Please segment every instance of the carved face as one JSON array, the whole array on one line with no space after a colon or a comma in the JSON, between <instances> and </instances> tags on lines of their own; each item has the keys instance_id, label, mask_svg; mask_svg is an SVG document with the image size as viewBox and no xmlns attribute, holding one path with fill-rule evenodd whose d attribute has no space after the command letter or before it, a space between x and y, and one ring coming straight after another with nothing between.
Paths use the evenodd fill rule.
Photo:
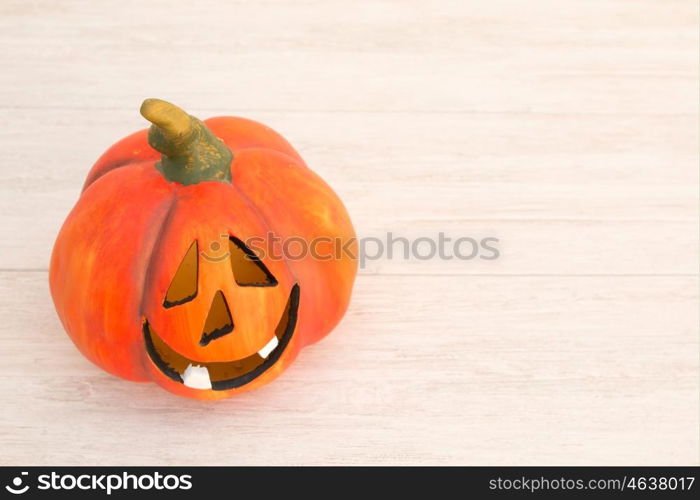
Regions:
<instances>
[{"instance_id":1,"label":"carved face","mask_svg":"<svg viewBox=\"0 0 700 500\"><path fill-rule=\"evenodd\" d=\"M144 318L143 329L146 349L155 366L167 377L192 389L209 390L227 390L243 386L261 375L281 357L295 332L300 294L299 285L295 283L287 293L286 303L274 328L268 329L269 324L260 325L255 319L261 309L277 308L279 282L253 250L235 236L228 236L226 243L226 252L220 255L222 244L216 241L209 245L209 252L200 252L198 242L192 242L173 277L162 302L163 313L160 317L166 330L158 333L148 318ZM231 269L233 293L228 299L223 290L207 283L208 273L215 266ZM207 314L200 316L201 307L195 308L192 315L187 312L188 304L199 299L202 305L209 304ZM180 352L170 345L168 339L176 343L178 334L181 338L194 344ZM251 309L249 313L232 298L247 295L261 302L257 306L248 300L242 303ZM166 310L180 308L184 313L169 315ZM197 323L201 324L201 332L193 336ZM188 322L177 325L182 317L188 318ZM206 293L199 297L200 286ZM184 325L187 331L178 332ZM217 270L226 274L225 270L214 269L214 274Z\"/></svg>"}]
</instances>

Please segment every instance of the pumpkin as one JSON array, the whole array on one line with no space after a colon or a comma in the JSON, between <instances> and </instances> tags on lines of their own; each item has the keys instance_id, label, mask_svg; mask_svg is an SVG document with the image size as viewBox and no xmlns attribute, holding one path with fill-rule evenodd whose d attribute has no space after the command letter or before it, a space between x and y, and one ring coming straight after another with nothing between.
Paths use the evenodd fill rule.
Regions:
<instances>
[{"instance_id":1,"label":"pumpkin","mask_svg":"<svg viewBox=\"0 0 700 500\"><path fill-rule=\"evenodd\" d=\"M332 330L347 309L357 268L355 237L351 221L340 199L322 179L306 166L301 157L283 137L266 126L243 118L221 117L200 121L173 104L147 98L140 112L152 125L117 142L100 157L89 172L81 194L56 239L50 263L50 288L59 318L71 339L86 357L110 373L131 381L151 381L178 395L206 400L218 399L261 386L273 380L290 365L303 347L318 341ZM316 252L292 251L291 240L310 249L315 241Z\"/></svg>"}]
</instances>

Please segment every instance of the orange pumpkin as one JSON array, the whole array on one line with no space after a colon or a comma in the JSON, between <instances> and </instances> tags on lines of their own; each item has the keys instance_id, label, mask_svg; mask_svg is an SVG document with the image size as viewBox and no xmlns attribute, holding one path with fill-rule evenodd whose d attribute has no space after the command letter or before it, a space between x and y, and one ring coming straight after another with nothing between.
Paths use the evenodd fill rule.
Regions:
<instances>
[{"instance_id":1,"label":"orange pumpkin","mask_svg":"<svg viewBox=\"0 0 700 500\"><path fill-rule=\"evenodd\" d=\"M332 330L347 309L356 272L354 228L343 205L328 185L309 168L284 138L264 125L243 118L219 117L201 122L165 100L147 99L140 111L153 125L119 141L100 157L87 177L82 194L64 224L55 243L50 266L50 288L59 317L72 340L86 357L112 374L134 381L153 381L175 394L200 399L217 399L267 384L287 368L304 346L316 342ZM315 252L302 253L304 245Z\"/></svg>"}]
</instances>

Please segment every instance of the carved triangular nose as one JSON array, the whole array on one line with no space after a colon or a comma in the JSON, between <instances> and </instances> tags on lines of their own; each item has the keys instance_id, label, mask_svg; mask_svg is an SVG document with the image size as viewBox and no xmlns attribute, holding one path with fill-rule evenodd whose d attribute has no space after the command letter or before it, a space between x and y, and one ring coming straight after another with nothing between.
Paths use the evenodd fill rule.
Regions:
<instances>
[{"instance_id":1,"label":"carved triangular nose","mask_svg":"<svg viewBox=\"0 0 700 500\"><path fill-rule=\"evenodd\" d=\"M233 332L234 325L228 305L222 291L220 290L216 292L206 319L204 329L199 343L202 346L206 346L213 340Z\"/></svg>"}]
</instances>

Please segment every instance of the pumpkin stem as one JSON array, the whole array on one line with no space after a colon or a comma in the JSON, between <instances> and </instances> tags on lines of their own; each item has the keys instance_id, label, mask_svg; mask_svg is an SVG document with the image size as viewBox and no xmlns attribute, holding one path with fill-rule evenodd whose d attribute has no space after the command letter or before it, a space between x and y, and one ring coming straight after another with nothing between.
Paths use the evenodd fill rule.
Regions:
<instances>
[{"instance_id":1,"label":"pumpkin stem","mask_svg":"<svg viewBox=\"0 0 700 500\"><path fill-rule=\"evenodd\" d=\"M163 154L156 167L168 181L189 185L205 181L231 182L231 173L230 168L233 157L232 153L222 140L218 139L204 123L176 106L163 100L149 98L144 101L140 109L141 115L152 123L149 130L148 141L151 147Z\"/></svg>"}]
</instances>

